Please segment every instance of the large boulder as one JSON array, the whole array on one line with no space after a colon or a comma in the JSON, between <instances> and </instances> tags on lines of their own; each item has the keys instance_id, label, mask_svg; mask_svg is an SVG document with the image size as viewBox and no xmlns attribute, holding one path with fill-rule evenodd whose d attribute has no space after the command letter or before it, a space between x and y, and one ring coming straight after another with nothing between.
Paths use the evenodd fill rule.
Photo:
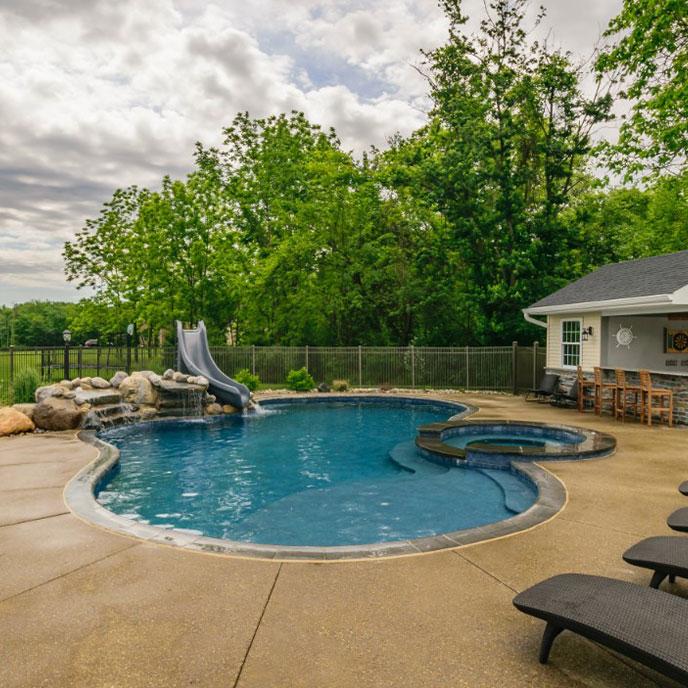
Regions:
<instances>
[{"instance_id":1,"label":"large boulder","mask_svg":"<svg viewBox=\"0 0 688 688\"><path fill-rule=\"evenodd\" d=\"M128 374L123 371L117 371L110 379L110 385L114 388L118 388L123 380L127 378Z\"/></svg>"},{"instance_id":2,"label":"large boulder","mask_svg":"<svg viewBox=\"0 0 688 688\"><path fill-rule=\"evenodd\" d=\"M183 383L187 383L189 376L181 372L178 371L173 373L172 379L174 382Z\"/></svg>"},{"instance_id":3,"label":"large boulder","mask_svg":"<svg viewBox=\"0 0 688 688\"><path fill-rule=\"evenodd\" d=\"M222 411L227 414L241 413L242 409L234 406L232 405L226 404L222 406Z\"/></svg>"},{"instance_id":4,"label":"large boulder","mask_svg":"<svg viewBox=\"0 0 688 688\"><path fill-rule=\"evenodd\" d=\"M81 421L82 412L73 399L67 399L53 396L43 399L35 406L33 414L33 421L37 427L46 430L51 430L55 431L73 429L78 427Z\"/></svg>"},{"instance_id":5,"label":"large boulder","mask_svg":"<svg viewBox=\"0 0 688 688\"><path fill-rule=\"evenodd\" d=\"M171 369L168 369L164 371L163 376L162 376L164 380L172 380L174 375L175 371Z\"/></svg>"},{"instance_id":6,"label":"large boulder","mask_svg":"<svg viewBox=\"0 0 688 688\"><path fill-rule=\"evenodd\" d=\"M71 390L60 384L50 384L52 385L43 386L36 389L35 394L35 398L36 402L39 402L50 397L62 397Z\"/></svg>"},{"instance_id":7,"label":"large boulder","mask_svg":"<svg viewBox=\"0 0 688 688\"><path fill-rule=\"evenodd\" d=\"M223 413L223 408L220 404L216 403L212 403L207 406L205 410L208 415L217 415Z\"/></svg>"},{"instance_id":8,"label":"large boulder","mask_svg":"<svg viewBox=\"0 0 688 688\"><path fill-rule=\"evenodd\" d=\"M91 386L96 389L106 389L110 387L110 383L102 377L92 377L91 380Z\"/></svg>"},{"instance_id":9,"label":"large boulder","mask_svg":"<svg viewBox=\"0 0 688 688\"><path fill-rule=\"evenodd\" d=\"M144 377L134 374L121 381L118 389L124 401L130 403L149 405L154 405L157 399L157 395L150 381Z\"/></svg>"},{"instance_id":10,"label":"large boulder","mask_svg":"<svg viewBox=\"0 0 688 688\"><path fill-rule=\"evenodd\" d=\"M11 407L0 407L0 437L20 433L33 431L35 428L34 424L29 417L17 410Z\"/></svg>"}]
</instances>

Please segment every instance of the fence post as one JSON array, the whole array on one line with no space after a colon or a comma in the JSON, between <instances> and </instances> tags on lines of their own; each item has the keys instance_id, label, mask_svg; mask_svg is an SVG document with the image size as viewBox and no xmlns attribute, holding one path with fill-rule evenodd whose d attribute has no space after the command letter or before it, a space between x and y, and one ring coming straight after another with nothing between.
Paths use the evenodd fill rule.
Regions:
<instances>
[{"instance_id":1,"label":"fence post","mask_svg":"<svg viewBox=\"0 0 688 688\"><path fill-rule=\"evenodd\" d=\"M77 358L78 356L78 376L82 378L83 372L83 349L81 345L80 344L78 351Z\"/></svg>"},{"instance_id":2,"label":"fence post","mask_svg":"<svg viewBox=\"0 0 688 688\"><path fill-rule=\"evenodd\" d=\"M9 381L12 385L14 381L14 345L10 345L9 350Z\"/></svg>"},{"instance_id":3,"label":"fence post","mask_svg":"<svg viewBox=\"0 0 688 688\"><path fill-rule=\"evenodd\" d=\"M63 371L63 375L64 375L63 379L68 380L70 379L70 368L69 345L69 341L65 341L64 350Z\"/></svg>"},{"instance_id":4,"label":"fence post","mask_svg":"<svg viewBox=\"0 0 688 688\"><path fill-rule=\"evenodd\" d=\"M100 356L101 352L100 349L100 345L97 345L96 350L96 366L97 376L100 376Z\"/></svg>"},{"instance_id":5,"label":"fence post","mask_svg":"<svg viewBox=\"0 0 688 688\"><path fill-rule=\"evenodd\" d=\"M358 369L359 387L362 387L362 347L360 344L358 347Z\"/></svg>"},{"instance_id":6,"label":"fence post","mask_svg":"<svg viewBox=\"0 0 688 688\"><path fill-rule=\"evenodd\" d=\"M518 341L513 341L512 344L512 391L515 396L518 392L517 367Z\"/></svg>"},{"instance_id":7,"label":"fence post","mask_svg":"<svg viewBox=\"0 0 688 688\"><path fill-rule=\"evenodd\" d=\"M307 344L305 347L305 366L308 371L309 368L309 347Z\"/></svg>"},{"instance_id":8,"label":"fence post","mask_svg":"<svg viewBox=\"0 0 688 688\"><path fill-rule=\"evenodd\" d=\"M255 349L256 349L255 345L252 345L252 374L255 375L256 373L256 353Z\"/></svg>"},{"instance_id":9,"label":"fence post","mask_svg":"<svg viewBox=\"0 0 688 688\"><path fill-rule=\"evenodd\" d=\"M465 348L466 364L465 387L465 389L469 389L469 364L470 360L469 353L469 348L467 345Z\"/></svg>"},{"instance_id":10,"label":"fence post","mask_svg":"<svg viewBox=\"0 0 688 688\"><path fill-rule=\"evenodd\" d=\"M533 345L533 357L532 364L533 368L532 379L532 388L536 389L538 385L537 382L537 376L538 370L537 372L538 349L538 342L534 340Z\"/></svg>"},{"instance_id":11,"label":"fence post","mask_svg":"<svg viewBox=\"0 0 688 688\"><path fill-rule=\"evenodd\" d=\"M415 350L414 345L410 345L411 363L411 384L412 388L415 388Z\"/></svg>"}]
</instances>

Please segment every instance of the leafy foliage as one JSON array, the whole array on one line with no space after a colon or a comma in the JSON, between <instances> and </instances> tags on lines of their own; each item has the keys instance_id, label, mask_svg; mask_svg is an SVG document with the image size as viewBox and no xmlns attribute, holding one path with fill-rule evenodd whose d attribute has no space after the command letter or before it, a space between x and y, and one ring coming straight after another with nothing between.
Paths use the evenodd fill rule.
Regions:
<instances>
[{"instance_id":1,"label":"leafy foliage","mask_svg":"<svg viewBox=\"0 0 688 688\"><path fill-rule=\"evenodd\" d=\"M286 378L286 383L288 388L295 391L310 391L315 388L315 381L306 368L305 367L297 370L290 370Z\"/></svg>"},{"instance_id":2,"label":"leafy foliage","mask_svg":"<svg viewBox=\"0 0 688 688\"><path fill-rule=\"evenodd\" d=\"M637 174L671 172L679 172L685 169L688 158L688 3L684 0L624 0L622 11L610 23L605 36L618 39L600 54L597 63L598 74L608 74L622 86L621 95L632 102L631 114L622 122L618 143L607 148L609 165L628 180Z\"/></svg>"},{"instance_id":3,"label":"leafy foliage","mask_svg":"<svg viewBox=\"0 0 688 688\"><path fill-rule=\"evenodd\" d=\"M41 380L38 371L33 368L21 368L15 375L13 383L13 397L14 403L31 403L35 401L35 391L41 384Z\"/></svg>"},{"instance_id":4,"label":"leafy foliage","mask_svg":"<svg viewBox=\"0 0 688 688\"><path fill-rule=\"evenodd\" d=\"M260 379L258 375L254 375L247 369L241 369L234 375L234 379L238 382L245 385L252 392L258 389L260 383Z\"/></svg>"}]
</instances>

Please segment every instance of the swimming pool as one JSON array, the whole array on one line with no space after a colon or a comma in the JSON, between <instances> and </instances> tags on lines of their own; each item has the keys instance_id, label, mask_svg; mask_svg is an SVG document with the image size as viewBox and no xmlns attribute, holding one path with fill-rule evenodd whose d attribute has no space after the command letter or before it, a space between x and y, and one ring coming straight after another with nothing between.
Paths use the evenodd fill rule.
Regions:
<instances>
[{"instance_id":1,"label":"swimming pool","mask_svg":"<svg viewBox=\"0 0 688 688\"><path fill-rule=\"evenodd\" d=\"M272 545L330 547L413 540L495 523L528 510L538 495L531 481L509 471L448 468L421 459L413 443L419 425L441 422L467 408L456 404L405 399L359 399L300 404L297 400L266 402L264 414L195 421L162 421L104 431L101 438L120 449L119 465L102 479L96 489L98 502L112 512L142 524L225 540Z\"/></svg>"}]
</instances>

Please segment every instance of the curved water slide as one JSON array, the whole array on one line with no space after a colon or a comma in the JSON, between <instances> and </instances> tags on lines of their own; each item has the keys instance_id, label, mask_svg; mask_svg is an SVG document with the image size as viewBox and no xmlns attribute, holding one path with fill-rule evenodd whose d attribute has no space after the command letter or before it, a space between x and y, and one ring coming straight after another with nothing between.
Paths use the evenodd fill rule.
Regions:
<instances>
[{"instance_id":1,"label":"curved water slide","mask_svg":"<svg viewBox=\"0 0 688 688\"><path fill-rule=\"evenodd\" d=\"M209 391L221 401L239 408L245 408L250 402L250 390L244 385L232 379L221 371L211 356L209 348L206 329L203 321L199 321L197 329L185 330L181 322L177 322L178 368L183 372L197 376L201 375L209 379Z\"/></svg>"}]
</instances>

